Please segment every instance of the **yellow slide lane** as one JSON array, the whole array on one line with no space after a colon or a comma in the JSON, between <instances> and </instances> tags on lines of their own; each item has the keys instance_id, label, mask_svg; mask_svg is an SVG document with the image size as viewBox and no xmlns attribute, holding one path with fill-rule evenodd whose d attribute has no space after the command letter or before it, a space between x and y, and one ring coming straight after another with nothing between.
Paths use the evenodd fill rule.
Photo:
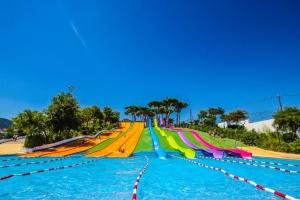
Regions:
<instances>
[{"instance_id":1,"label":"yellow slide lane","mask_svg":"<svg viewBox=\"0 0 300 200\"><path fill-rule=\"evenodd\" d=\"M124 131L125 131L129 128L130 124L130 122L121 122L121 127L115 130L108 136L101 136L98 138L89 138L76 141L75 141L70 144L65 145L50 149L35 152L23 155L21 156L28 157L37 157L44 156L48 157L61 156L65 156L85 151L102 142L110 138L114 138L115 137Z\"/></svg>"},{"instance_id":2,"label":"yellow slide lane","mask_svg":"<svg viewBox=\"0 0 300 200\"><path fill-rule=\"evenodd\" d=\"M134 136L138 134L140 135L139 130L142 130L144 125L144 123L142 122L134 122L131 130L121 137L115 140L115 141L104 148L102 150L91 153L86 155L86 156L91 157L102 157L107 156L112 153L120 151L122 146L128 141L130 140L132 136ZM130 152L130 150L126 152ZM125 154L125 149L124 152Z\"/></svg>"}]
</instances>

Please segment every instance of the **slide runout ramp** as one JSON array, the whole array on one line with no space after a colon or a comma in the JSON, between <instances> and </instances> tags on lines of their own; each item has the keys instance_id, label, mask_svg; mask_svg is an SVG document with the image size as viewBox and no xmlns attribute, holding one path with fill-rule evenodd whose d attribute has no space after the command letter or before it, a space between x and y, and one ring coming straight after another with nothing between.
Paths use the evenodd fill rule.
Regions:
<instances>
[{"instance_id":1,"label":"slide runout ramp","mask_svg":"<svg viewBox=\"0 0 300 200\"><path fill-rule=\"evenodd\" d=\"M104 138L86 138L78 140L75 141L68 144L59 146L54 148L44 150L31 153L23 155L25 156L23 157L49 157L66 156L86 151L88 150L109 138L111 136L104 136ZM115 130L111 135L113 135L117 134L125 128L128 127L128 122L121 122L121 127Z\"/></svg>"},{"instance_id":2,"label":"slide runout ramp","mask_svg":"<svg viewBox=\"0 0 300 200\"><path fill-rule=\"evenodd\" d=\"M156 135L152 127L152 124L150 119L149 122L149 129L152 141L154 148L155 151L158 157L162 159L166 159L167 155L166 151L164 150L160 144L159 140Z\"/></svg>"},{"instance_id":3,"label":"slide runout ramp","mask_svg":"<svg viewBox=\"0 0 300 200\"><path fill-rule=\"evenodd\" d=\"M236 148L232 149L221 148L213 145L204 140L196 131L192 130L189 132L200 142L204 145L211 149L219 151L223 151L229 154L234 155L238 155L239 157L246 158L250 158L252 157L252 153L239 149Z\"/></svg>"},{"instance_id":4,"label":"slide runout ramp","mask_svg":"<svg viewBox=\"0 0 300 200\"><path fill-rule=\"evenodd\" d=\"M165 137L167 140L170 146L175 149L179 151L187 158L195 158L196 154L195 151L194 151L190 149L185 148L179 145L176 141L171 135L167 135L166 132L159 127L157 126L157 122L155 118L154 120L154 124L157 129L161 135Z\"/></svg>"}]
</instances>

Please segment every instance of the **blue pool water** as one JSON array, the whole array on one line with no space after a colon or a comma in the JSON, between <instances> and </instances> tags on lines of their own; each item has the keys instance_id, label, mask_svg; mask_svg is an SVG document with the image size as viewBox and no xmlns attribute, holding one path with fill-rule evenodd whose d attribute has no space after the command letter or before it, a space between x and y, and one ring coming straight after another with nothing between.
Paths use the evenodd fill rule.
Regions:
<instances>
[{"instance_id":1,"label":"blue pool water","mask_svg":"<svg viewBox=\"0 0 300 200\"><path fill-rule=\"evenodd\" d=\"M21 176L11 178L0 182L0 199L31 199L35 200L40 199L46 200L55 199L111 199L131 199L133 185L138 174L145 164L146 160L142 154L128 158L108 158L98 159L96 162L67 169L35 174L28 176L21 177ZM248 184L231 179L220 172L207 169L177 158L169 158L165 160L161 160L150 154L149 156L149 166L146 172L141 179L138 188L138 199L150 200L155 199L220 199L224 200L233 199L281 199L269 193L259 190ZM196 161L212 166L221 167L233 174L252 180L260 184L298 198L300 198L300 174L291 174L264 168L235 164L237 163L225 163L221 161L198 158ZM20 173L83 162L95 158L75 157L71 157L66 159L44 164L30 165L0 169L0 177L14 173ZM0 161L0 166L9 164L48 160L53 158L27 158L21 160L2 162ZM288 163L299 163L300 161L254 158L255 160ZM300 167L279 166L285 168L293 170L300 170ZM0 157L0 160L14 158L14 156L7 157Z\"/></svg>"}]
</instances>

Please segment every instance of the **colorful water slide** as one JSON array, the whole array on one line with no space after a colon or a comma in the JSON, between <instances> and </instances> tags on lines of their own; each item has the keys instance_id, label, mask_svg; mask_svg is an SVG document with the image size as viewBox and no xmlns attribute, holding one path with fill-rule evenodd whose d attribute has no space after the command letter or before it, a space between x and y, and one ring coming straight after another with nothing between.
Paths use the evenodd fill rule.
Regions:
<instances>
[{"instance_id":1,"label":"colorful water slide","mask_svg":"<svg viewBox=\"0 0 300 200\"><path fill-rule=\"evenodd\" d=\"M130 123L128 122L121 122L121 127L117 129L111 134L108 136L100 136L99 138L93 137L95 138L86 138L78 140L77 140L66 145L64 145L57 147L31 153L23 155L25 157L39 157L43 156L44 157L65 156L69 155L86 151L94 146L99 144L106 140L119 134L126 129L128 129Z\"/></svg>"},{"instance_id":2,"label":"colorful water slide","mask_svg":"<svg viewBox=\"0 0 300 200\"><path fill-rule=\"evenodd\" d=\"M188 139L184 134L183 130L179 129L176 129L177 134L178 134L183 142L188 146L196 150L198 150L202 152L203 154L207 155L207 154L211 155L216 158L223 158L223 154L225 154L221 151L216 150L212 149L203 149L197 146L188 140Z\"/></svg>"},{"instance_id":3,"label":"colorful water slide","mask_svg":"<svg viewBox=\"0 0 300 200\"><path fill-rule=\"evenodd\" d=\"M178 150L183 154L184 154L185 157L190 158L194 158L196 154L195 151L191 150L192 149L185 148L179 145L173 137L173 136L165 134L167 133L159 127L157 126L157 122L155 118L154 120L154 125L162 136L164 136L167 140L170 146L177 150Z\"/></svg>"},{"instance_id":4,"label":"colorful water slide","mask_svg":"<svg viewBox=\"0 0 300 200\"><path fill-rule=\"evenodd\" d=\"M149 129L152 140L153 145L156 153L158 157L162 159L166 159L167 155L166 151L162 148L159 142L159 140L156 135L152 127L152 124L150 119L149 122Z\"/></svg>"},{"instance_id":5,"label":"colorful water slide","mask_svg":"<svg viewBox=\"0 0 300 200\"><path fill-rule=\"evenodd\" d=\"M196 131L191 130L190 133L200 142L204 145L211 149L219 151L223 151L229 154L233 155L237 155L243 158L250 158L252 157L252 153L239 149L235 148L234 149L230 149L220 148L213 145L204 140Z\"/></svg>"},{"instance_id":6,"label":"colorful water slide","mask_svg":"<svg viewBox=\"0 0 300 200\"><path fill-rule=\"evenodd\" d=\"M127 157L131 155L135 148L137 144L143 130L144 126L144 122L134 122L133 124L133 128L122 136L118 138L113 142L102 149L98 151L92 153L86 154L86 156L91 157Z\"/></svg>"}]
</instances>

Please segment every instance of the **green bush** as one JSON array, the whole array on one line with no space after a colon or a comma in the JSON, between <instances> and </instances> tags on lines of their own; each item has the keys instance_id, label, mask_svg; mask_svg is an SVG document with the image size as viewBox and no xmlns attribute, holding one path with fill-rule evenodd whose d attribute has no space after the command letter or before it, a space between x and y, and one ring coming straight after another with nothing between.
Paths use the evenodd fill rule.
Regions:
<instances>
[{"instance_id":1,"label":"green bush","mask_svg":"<svg viewBox=\"0 0 300 200\"><path fill-rule=\"evenodd\" d=\"M34 134L30 135L27 135L25 139L24 146L28 148L32 148L38 146L40 146L47 143L46 137L44 135L38 134Z\"/></svg>"},{"instance_id":2,"label":"green bush","mask_svg":"<svg viewBox=\"0 0 300 200\"><path fill-rule=\"evenodd\" d=\"M296 153L300 153L300 139L297 139L297 140L291 143L290 144L291 148L291 152Z\"/></svg>"}]
</instances>

